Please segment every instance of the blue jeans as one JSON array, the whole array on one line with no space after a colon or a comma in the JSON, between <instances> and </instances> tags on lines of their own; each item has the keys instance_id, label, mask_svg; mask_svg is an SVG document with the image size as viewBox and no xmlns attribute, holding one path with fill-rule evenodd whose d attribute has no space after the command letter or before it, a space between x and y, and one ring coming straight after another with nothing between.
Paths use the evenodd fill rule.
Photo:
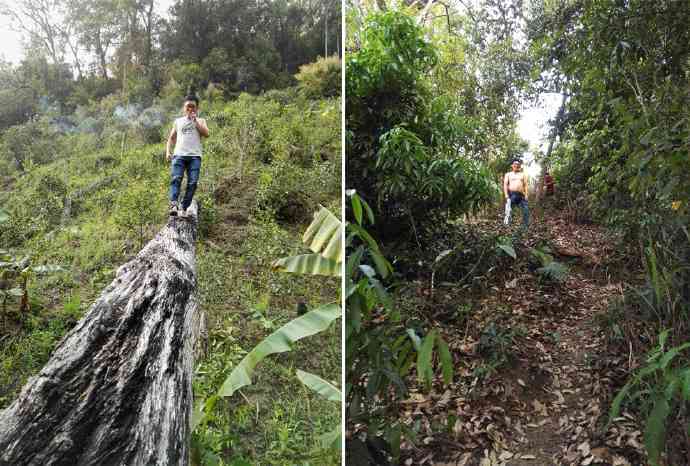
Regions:
<instances>
[{"instance_id":1,"label":"blue jeans","mask_svg":"<svg viewBox=\"0 0 690 466\"><path fill-rule=\"evenodd\" d=\"M527 228L529 224L529 212L528 203L521 192L513 191L508 191L509 198L506 204L506 209L504 222L507 226L510 222L510 216L512 207L517 206L521 207L523 214L523 227Z\"/></svg>"},{"instance_id":2,"label":"blue jeans","mask_svg":"<svg viewBox=\"0 0 690 466\"><path fill-rule=\"evenodd\" d=\"M191 203L198 183L201 164L201 157L192 157L174 156L171 164L172 168L170 188L170 201L178 201L180 188L185 171L187 172L187 184L184 198L182 202L182 209L187 209Z\"/></svg>"}]
</instances>

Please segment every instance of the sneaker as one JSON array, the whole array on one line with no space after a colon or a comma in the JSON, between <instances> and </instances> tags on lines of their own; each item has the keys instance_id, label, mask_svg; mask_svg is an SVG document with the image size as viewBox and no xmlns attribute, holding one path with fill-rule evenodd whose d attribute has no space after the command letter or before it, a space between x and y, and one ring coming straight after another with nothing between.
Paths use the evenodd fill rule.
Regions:
<instances>
[{"instance_id":1,"label":"sneaker","mask_svg":"<svg viewBox=\"0 0 690 466\"><path fill-rule=\"evenodd\" d=\"M175 201L171 201L170 204L169 211L169 215L172 216L177 216L178 214L178 203Z\"/></svg>"}]
</instances>

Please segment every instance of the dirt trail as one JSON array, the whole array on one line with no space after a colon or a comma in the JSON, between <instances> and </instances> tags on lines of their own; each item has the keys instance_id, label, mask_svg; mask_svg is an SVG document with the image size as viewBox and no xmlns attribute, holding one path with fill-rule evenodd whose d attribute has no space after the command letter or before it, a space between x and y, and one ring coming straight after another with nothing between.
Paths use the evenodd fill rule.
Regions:
<instances>
[{"instance_id":1,"label":"dirt trail","mask_svg":"<svg viewBox=\"0 0 690 466\"><path fill-rule=\"evenodd\" d=\"M538 359L537 366L541 373L548 374L543 385L536 390L529 383L522 398L526 400L527 409L523 412L524 435L518 436L519 450L508 464L516 466L534 465L579 464L580 457L597 456L604 460L607 452L594 448L597 428L602 413L601 386L596 383L598 375L591 363L598 348L603 346L602 337L594 322L595 315L603 311L607 300L617 287L592 278L585 270L574 271L562 290L573 300L563 306L566 312L561 315L546 317L527 312L524 323L530 330L528 352Z\"/></svg>"},{"instance_id":2,"label":"dirt trail","mask_svg":"<svg viewBox=\"0 0 690 466\"><path fill-rule=\"evenodd\" d=\"M482 465L504 464L510 466L588 465L592 464L625 465L639 464L641 437L637 431L625 432L616 439L611 436L620 434L619 430L604 432L610 394L610 381L602 372L601 362L606 342L596 318L604 315L609 299L621 292L622 284L611 281L603 272L608 265L612 239L604 228L572 224L565 219L548 215L545 221L535 227L531 242L549 237L557 259L570 265L570 273L565 283L549 291L539 287L531 277L526 277L522 292L528 306L512 306L513 322L524 326L528 333L523 342L524 347L519 364L524 376L519 378L515 402L504 405L507 416L513 420L512 436L507 439L512 449L494 449L495 461L487 454Z\"/></svg>"},{"instance_id":3,"label":"dirt trail","mask_svg":"<svg viewBox=\"0 0 690 466\"><path fill-rule=\"evenodd\" d=\"M440 444L451 445L455 451L441 460L437 454L427 463L442 466L492 466L643 465L642 435L631 415L604 431L612 392L611 362L626 367L627 360L611 358L606 352L606 338L596 320L603 317L609 300L621 293L622 285L610 279L607 272L614 241L605 229L589 225L574 225L554 212L532 225L519 255L523 257L531 247L548 240L556 259L568 265L570 271L565 283L555 286L545 286L523 263L507 273L504 283L492 287L491 294L483 297L477 315L499 314L501 328L520 328L523 332L514 340L513 349L517 356L509 367L500 368L474 397L454 395L460 420L454 428L454 443L434 440ZM474 352L468 343L463 343L461 364Z\"/></svg>"}]
</instances>

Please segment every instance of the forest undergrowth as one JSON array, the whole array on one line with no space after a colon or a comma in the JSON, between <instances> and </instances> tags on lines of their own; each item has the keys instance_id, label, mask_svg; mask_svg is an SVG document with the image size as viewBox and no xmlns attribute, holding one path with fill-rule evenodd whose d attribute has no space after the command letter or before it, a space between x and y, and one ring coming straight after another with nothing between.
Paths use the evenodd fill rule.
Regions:
<instances>
[{"instance_id":1,"label":"forest undergrowth","mask_svg":"<svg viewBox=\"0 0 690 466\"><path fill-rule=\"evenodd\" d=\"M400 421L416 433L401 445L401 464L468 465L578 465L582 464L641 465L645 460L642 420L626 409L608 425L610 403L639 361L612 331L610 307L621 296L627 283L640 282L642 270L631 265L617 243L621 236L594 224L576 224L567 212L545 205L540 206L526 236L517 224L506 229L496 217L470 220L449 236L437 235L437 244L424 244L432 250L446 250L447 242L465 239L464 244L484 239L488 245L506 244L505 237L510 238L515 260L499 248L464 264L475 271L468 273L452 271L458 266L436 271L433 289L429 268L400 283L396 303L409 318L406 326L440 332L454 356L454 382L444 385L439 373L430 391L410 376L408 398L400 402ZM566 268L568 274L555 281L538 273L533 250L545 251ZM467 254L483 248L467 246Z\"/></svg>"}]
</instances>

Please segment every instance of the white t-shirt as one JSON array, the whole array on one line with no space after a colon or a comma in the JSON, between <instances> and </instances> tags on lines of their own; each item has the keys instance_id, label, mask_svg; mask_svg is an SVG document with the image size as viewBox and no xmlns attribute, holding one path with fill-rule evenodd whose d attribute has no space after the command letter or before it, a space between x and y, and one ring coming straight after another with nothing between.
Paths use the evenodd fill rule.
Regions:
<instances>
[{"instance_id":1,"label":"white t-shirt","mask_svg":"<svg viewBox=\"0 0 690 466\"><path fill-rule=\"evenodd\" d=\"M192 157L195 156L202 157L202 150L201 137L197 128L194 122L185 116L176 119L174 123L177 135L174 153L174 156Z\"/></svg>"}]
</instances>

